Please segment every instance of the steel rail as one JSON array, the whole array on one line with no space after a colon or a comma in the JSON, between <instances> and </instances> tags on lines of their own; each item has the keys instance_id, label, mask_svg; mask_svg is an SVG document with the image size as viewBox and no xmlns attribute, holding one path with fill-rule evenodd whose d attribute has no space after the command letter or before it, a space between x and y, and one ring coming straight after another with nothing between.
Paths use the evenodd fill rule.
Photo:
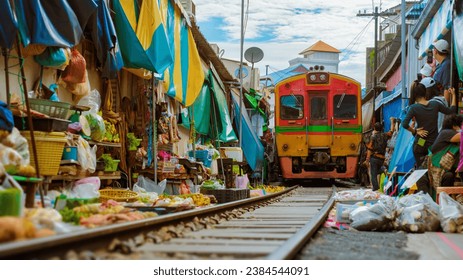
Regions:
<instances>
[{"instance_id":1,"label":"steel rail","mask_svg":"<svg viewBox=\"0 0 463 280\"><path fill-rule=\"evenodd\" d=\"M166 225L170 223L210 215L216 212L221 212L239 207L246 207L278 197L295 189L300 186L296 186L288 188L281 192L270 194L260 197L255 197L216 205L216 206L194 209L181 212L173 213L131 222L109 225L91 229L84 229L68 233L46 237L0 244L0 259L7 259L12 257L29 255L33 256L36 253L45 252L50 255L53 249L58 249L61 251L74 248L77 243L84 243L88 246L103 240L108 243L112 237L119 237L119 235L138 234L151 229Z\"/></svg>"},{"instance_id":2,"label":"steel rail","mask_svg":"<svg viewBox=\"0 0 463 280\"><path fill-rule=\"evenodd\" d=\"M288 260L293 259L301 249L305 246L318 230L324 222L329 214L335 203L336 187L332 187L332 193L330 197L320 210L315 217L314 217L303 227L294 235L286 241L273 252L263 259L272 260Z\"/></svg>"}]
</instances>

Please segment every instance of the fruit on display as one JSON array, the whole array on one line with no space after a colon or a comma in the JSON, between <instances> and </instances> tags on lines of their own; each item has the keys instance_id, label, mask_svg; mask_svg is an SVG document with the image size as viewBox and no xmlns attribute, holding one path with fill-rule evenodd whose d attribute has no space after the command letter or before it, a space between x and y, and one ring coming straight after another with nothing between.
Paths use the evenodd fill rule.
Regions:
<instances>
[{"instance_id":1,"label":"fruit on display","mask_svg":"<svg viewBox=\"0 0 463 280\"><path fill-rule=\"evenodd\" d=\"M206 206L211 204L211 198L200 193L194 193L192 194L186 194L180 195L180 197L185 198L191 198L196 206Z\"/></svg>"},{"instance_id":2,"label":"fruit on display","mask_svg":"<svg viewBox=\"0 0 463 280\"><path fill-rule=\"evenodd\" d=\"M251 186L250 188L251 190L262 189L266 192L264 193L273 193L280 192L286 189L285 188L284 186L276 186L260 184L254 187Z\"/></svg>"}]
</instances>

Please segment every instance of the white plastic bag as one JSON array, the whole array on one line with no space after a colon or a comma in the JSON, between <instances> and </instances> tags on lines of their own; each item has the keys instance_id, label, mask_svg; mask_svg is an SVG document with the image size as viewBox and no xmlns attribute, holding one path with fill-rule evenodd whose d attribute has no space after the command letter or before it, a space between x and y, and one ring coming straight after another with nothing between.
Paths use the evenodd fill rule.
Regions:
<instances>
[{"instance_id":1,"label":"white plastic bag","mask_svg":"<svg viewBox=\"0 0 463 280\"><path fill-rule=\"evenodd\" d=\"M86 140L79 136L79 138L77 142L78 154L78 161L81 166L83 170L87 170L91 173L95 172L96 168L96 156L97 146L90 147L89 143Z\"/></svg>"},{"instance_id":2,"label":"white plastic bag","mask_svg":"<svg viewBox=\"0 0 463 280\"><path fill-rule=\"evenodd\" d=\"M440 192L439 197L440 208L439 217L441 226L444 232L451 233L457 233L455 232L462 233L463 231L463 205L462 205L453 199L445 192Z\"/></svg>"},{"instance_id":3,"label":"white plastic bag","mask_svg":"<svg viewBox=\"0 0 463 280\"><path fill-rule=\"evenodd\" d=\"M152 180L148 178L141 175L139 175L137 183L137 186L144 189L148 192L154 192L158 194L160 194L164 193L165 187L166 189L167 180L165 179L157 184Z\"/></svg>"},{"instance_id":4,"label":"white plastic bag","mask_svg":"<svg viewBox=\"0 0 463 280\"><path fill-rule=\"evenodd\" d=\"M84 115L92 113L98 113L100 109L101 103L101 97L99 92L95 89L92 89L89 94L81 99L78 103L78 105L86 106L90 107L90 110L82 113Z\"/></svg>"}]
</instances>

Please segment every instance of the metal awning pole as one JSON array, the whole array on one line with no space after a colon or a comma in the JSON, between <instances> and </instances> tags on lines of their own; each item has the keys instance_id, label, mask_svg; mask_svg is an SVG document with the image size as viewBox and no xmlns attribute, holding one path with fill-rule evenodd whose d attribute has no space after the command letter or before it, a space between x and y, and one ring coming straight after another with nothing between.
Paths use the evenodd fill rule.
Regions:
<instances>
[{"instance_id":1,"label":"metal awning pole","mask_svg":"<svg viewBox=\"0 0 463 280\"><path fill-rule=\"evenodd\" d=\"M244 0L242 0L241 3L241 27L240 48L240 66L239 70L240 80L240 89L239 108L240 106L239 115L239 145L241 149L243 144L242 141L242 125L243 103L243 55L244 33Z\"/></svg>"},{"instance_id":2,"label":"metal awning pole","mask_svg":"<svg viewBox=\"0 0 463 280\"><path fill-rule=\"evenodd\" d=\"M8 61L9 49L5 48L2 48L2 52L4 57L5 75L6 92L7 104L8 108L10 105L10 101L11 103L10 97L10 93L9 74L9 70Z\"/></svg>"},{"instance_id":3,"label":"metal awning pole","mask_svg":"<svg viewBox=\"0 0 463 280\"><path fill-rule=\"evenodd\" d=\"M30 111L30 106L27 88L27 83L24 71L24 66L23 68L24 61L21 50L20 45L20 39L18 34L17 41L17 52L20 65L20 72L22 80L24 97L26 104L27 116L29 129L31 140L32 149L34 161L35 161L36 177L40 179L40 175L38 158L35 139L34 135L34 131L32 119ZM45 207L44 201L43 184L40 182L39 189L42 207Z\"/></svg>"},{"instance_id":4,"label":"metal awning pole","mask_svg":"<svg viewBox=\"0 0 463 280\"><path fill-rule=\"evenodd\" d=\"M155 87L155 81L154 72L152 72L152 108L153 114L152 118L153 118L152 124L153 128L153 150L154 156L153 154L154 160L154 181L157 185L158 184L157 179L157 168L158 164L157 159L157 127L156 112L156 108Z\"/></svg>"}]
</instances>

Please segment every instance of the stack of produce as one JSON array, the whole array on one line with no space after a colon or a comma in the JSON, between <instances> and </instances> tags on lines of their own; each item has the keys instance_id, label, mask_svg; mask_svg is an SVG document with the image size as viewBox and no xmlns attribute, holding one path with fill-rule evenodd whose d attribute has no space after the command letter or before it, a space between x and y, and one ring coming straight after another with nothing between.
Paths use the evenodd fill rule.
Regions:
<instances>
[{"instance_id":1,"label":"stack of produce","mask_svg":"<svg viewBox=\"0 0 463 280\"><path fill-rule=\"evenodd\" d=\"M153 212L144 212L134 211L128 208L126 208L117 202L112 200L109 200L103 203L88 204L76 207L72 209L69 208L65 208L59 211L64 221L78 225L82 225L90 228L122 222L133 221L156 216L158 215Z\"/></svg>"},{"instance_id":2,"label":"stack of produce","mask_svg":"<svg viewBox=\"0 0 463 280\"><path fill-rule=\"evenodd\" d=\"M260 184L254 187L251 186L250 189L252 190L256 190L261 189L265 191L265 193L275 193L283 191L286 188L283 186L276 186Z\"/></svg>"}]
</instances>

